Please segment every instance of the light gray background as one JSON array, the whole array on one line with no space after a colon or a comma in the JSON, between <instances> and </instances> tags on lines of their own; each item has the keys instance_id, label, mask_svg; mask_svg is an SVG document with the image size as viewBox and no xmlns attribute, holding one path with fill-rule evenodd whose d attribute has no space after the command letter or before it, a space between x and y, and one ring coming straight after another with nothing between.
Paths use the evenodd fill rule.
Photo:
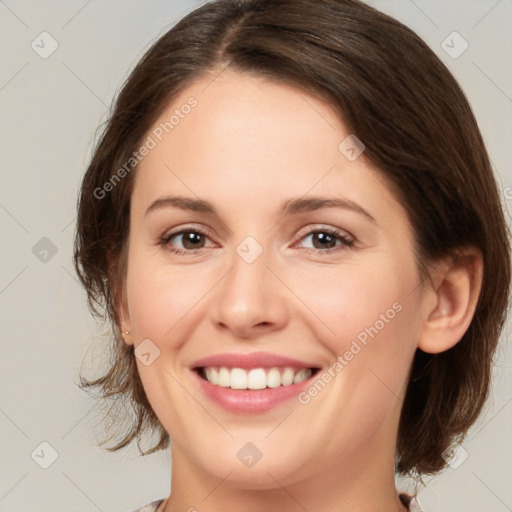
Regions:
<instances>
[{"instance_id":1,"label":"light gray background","mask_svg":"<svg viewBox=\"0 0 512 512\"><path fill-rule=\"evenodd\" d=\"M92 401L76 388L78 368L101 364L101 348L97 345L86 354L92 339L103 331L90 317L71 262L77 190L90 155L95 128L106 118L107 108L131 68L149 46L160 35L201 2L188 0L116 1L42 1L0 0L0 33L1 55L0 78L0 213L1 239L0 297L2 352L0 363L0 511L70 512L127 511L169 493L170 475L169 451L139 459L136 446L113 454L95 446L99 431ZM488 147L507 209L512 205L511 141L512 129L512 0L374 0L369 3L401 20L424 38L457 77L471 102ZM450 468L433 478L424 479L428 486L418 494L425 512L461 511L468 512L512 512L511 464L512 386L510 328L503 338L494 378L493 394L484 414L463 445L469 457L456 469ZM467 50L455 60L440 45L455 30L470 44ZM60 46L45 60L30 45L46 30ZM44 470L37 462L49 461L50 450L41 443L48 442L59 455L53 464ZM56 254L42 252L48 244L47 237L57 249ZM448 43L458 49L460 42Z\"/></svg>"}]
</instances>

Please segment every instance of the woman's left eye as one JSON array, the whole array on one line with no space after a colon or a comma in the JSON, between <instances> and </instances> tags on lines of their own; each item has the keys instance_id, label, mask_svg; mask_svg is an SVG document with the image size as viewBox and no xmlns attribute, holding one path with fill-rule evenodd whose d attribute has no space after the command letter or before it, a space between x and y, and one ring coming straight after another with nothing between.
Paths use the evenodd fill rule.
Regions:
<instances>
[{"instance_id":1,"label":"woman's left eye","mask_svg":"<svg viewBox=\"0 0 512 512\"><path fill-rule=\"evenodd\" d=\"M306 248L307 251L311 250L317 253L328 253L352 247L354 244L354 240L347 235L333 228L319 228L311 231L301 238L302 241L310 238L313 244L313 249Z\"/></svg>"},{"instance_id":2,"label":"woman's left eye","mask_svg":"<svg viewBox=\"0 0 512 512\"><path fill-rule=\"evenodd\" d=\"M207 247L204 246L205 240L210 240L206 234L201 231L194 229L185 229L180 231L166 235L161 238L159 243L164 246L172 253L182 255L190 255ZM320 228L310 231L301 238L300 241L311 238L314 248L304 248L308 251L312 251L316 253L328 253L352 247L354 244L354 240L345 234L333 228ZM180 247L175 247L174 239L181 240Z\"/></svg>"}]
</instances>

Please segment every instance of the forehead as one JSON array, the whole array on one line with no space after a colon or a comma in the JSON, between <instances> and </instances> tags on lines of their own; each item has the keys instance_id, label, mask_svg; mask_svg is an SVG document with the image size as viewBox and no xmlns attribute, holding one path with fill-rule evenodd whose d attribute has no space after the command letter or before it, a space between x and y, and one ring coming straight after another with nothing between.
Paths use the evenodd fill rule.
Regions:
<instances>
[{"instance_id":1,"label":"forehead","mask_svg":"<svg viewBox=\"0 0 512 512\"><path fill-rule=\"evenodd\" d=\"M154 124L150 132L158 145L140 167L144 168L155 159L169 157L177 160L181 154L186 154L187 160L195 167L204 167L204 158L208 157L208 166L213 167L220 161L224 170L229 160L230 168L242 171L252 161L263 169L265 162L285 157L288 163L295 157L298 162L303 162L305 155L310 169L322 164L316 160L320 151L327 159L338 154L337 141L345 131L340 121L333 125L336 118L331 108L319 99L311 97L293 87L253 75L226 71L213 79L209 76L201 78L178 95ZM307 153L298 150L306 143L311 148L314 143L314 150Z\"/></svg>"},{"instance_id":2,"label":"forehead","mask_svg":"<svg viewBox=\"0 0 512 512\"><path fill-rule=\"evenodd\" d=\"M147 204L160 195L167 193L193 195L226 205L243 205L253 208L264 199L266 204L282 202L283 198L307 195L350 195L350 200L368 202L367 195L400 209L378 172L364 159L364 153L353 162L346 156L343 143L350 136L335 110L325 101L294 87L257 76L225 70L221 75L203 77L181 92L163 112L148 132L154 146L137 168L134 200Z\"/></svg>"}]
</instances>

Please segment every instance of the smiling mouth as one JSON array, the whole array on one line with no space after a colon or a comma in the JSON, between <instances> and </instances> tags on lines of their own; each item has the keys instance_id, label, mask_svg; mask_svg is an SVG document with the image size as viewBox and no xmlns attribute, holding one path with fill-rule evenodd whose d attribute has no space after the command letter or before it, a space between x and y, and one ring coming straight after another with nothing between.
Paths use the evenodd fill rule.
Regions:
<instances>
[{"instance_id":1,"label":"smiling mouth","mask_svg":"<svg viewBox=\"0 0 512 512\"><path fill-rule=\"evenodd\" d=\"M298 384L310 378L317 373L320 369L316 368L273 367L269 368L255 368L249 369L212 366L194 368L201 378L207 381L212 385L237 390L260 390L268 388L286 387Z\"/></svg>"}]
</instances>

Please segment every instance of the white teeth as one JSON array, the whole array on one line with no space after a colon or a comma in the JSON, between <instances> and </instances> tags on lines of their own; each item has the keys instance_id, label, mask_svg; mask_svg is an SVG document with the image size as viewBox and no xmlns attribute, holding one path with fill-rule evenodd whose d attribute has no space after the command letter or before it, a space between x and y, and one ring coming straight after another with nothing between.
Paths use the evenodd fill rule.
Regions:
<instances>
[{"instance_id":1,"label":"white teeth","mask_svg":"<svg viewBox=\"0 0 512 512\"><path fill-rule=\"evenodd\" d=\"M266 383L267 387L272 388L278 387L281 386L281 374L278 368L271 368L271 369L267 371L266 378Z\"/></svg>"},{"instance_id":2,"label":"white teeth","mask_svg":"<svg viewBox=\"0 0 512 512\"><path fill-rule=\"evenodd\" d=\"M257 369L251 369L248 374L247 383L247 387L250 389L265 389L267 385L267 382L265 370L261 368Z\"/></svg>"},{"instance_id":3,"label":"white teeth","mask_svg":"<svg viewBox=\"0 0 512 512\"><path fill-rule=\"evenodd\" d=\"M307 379L311 376L311 370L304 368L303 369L296 373L294 377L293 382L295 384L299 383Z\"/></svg>"},{"instance_id":4,"label":"white teeth","mask_svg":"<svg viewBox=\"0 0 512 512\"><path fill-rule=\"evenodd\" d=\"M294 372L292 368L285 368L285 369L281 377L281 381L283 386L288 386L292 384L293 382L294 376Z\"/></svg>"},{"instance_id":5,"label":"white teeth","mask_svg":"<svg viewBox=\"0 0 512 512\"><path fill-rule=\"evenodd\" d=\"M268 388L275 388L281 386L288 386L302 382L307 379L312 375L312 370L307 368L295 369L290 367L282 368L256 368L248 370L239 368L215 367L204 368L204 374L206 378L211 384L223 387L229 387L232 389L243 390L247 389L256 390Z\"/></svg>"},{"instance_id":6,"label":"white teeth","mask_svg":"<svg viewBox=\"0 0 512 512\"><path fill-rule=\"evenodd\" d=\"M217 376L217 382L216 384L223 387L230 387L230 373L228 369L224 367L223 367L219 369ZM212 373L212 379L215 377Z\"/></svg>"},{"instance_id":7,"label":"white teeth","mask_svg":"<svg viewBox=\"0 0 512 512\"><path fill-rule=\"evenodd\" d=\"M230 387L233 389L247 389L248 380L248 376L246 371L242 369L238 368L232 368L230 375Z\"/></svg>"}]
</instances>

